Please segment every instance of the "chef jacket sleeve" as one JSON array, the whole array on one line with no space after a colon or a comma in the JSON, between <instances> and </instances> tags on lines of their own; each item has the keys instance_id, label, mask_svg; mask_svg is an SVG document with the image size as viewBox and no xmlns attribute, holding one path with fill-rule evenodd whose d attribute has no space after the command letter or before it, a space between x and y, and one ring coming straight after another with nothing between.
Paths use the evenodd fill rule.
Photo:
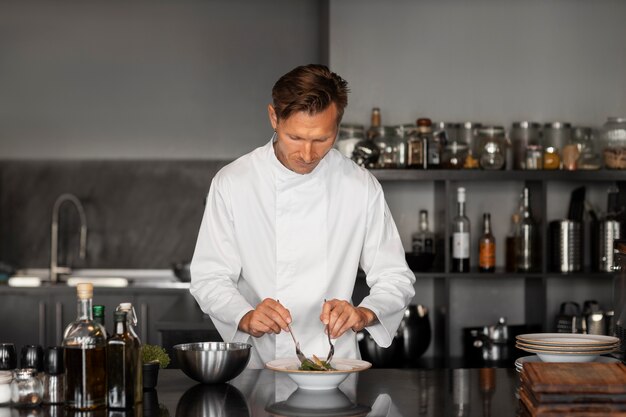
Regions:
<instances>
[{"instance_id":1,"label":"chef jacket sleeve","mask_svg":"<svg viewBox=\"0 0 626 417\"><path fill-rule=\"evenodd\" d=\"M246 342L251 335L238 330L238 325L243 316L253 308L239 292L237 285L241 270L241 262L237 244L235 238L232 213L225 180L218 173L212 182L206 202L206 206L190 268L191 274L191 280L190 291L198 303L201 309L211 317L213 323L225 342Z\"/></svg>"},{"instance_id":2,"label":"chef jacket sleeve","mask_svg":"<svg viewBox=\"0 0 626 417\"><path fill-rule=\"evenodd\" d=\"M382 187L374 178L370 176L370 195L366 223L366 232L360 260L360 265L366 274L366 281L370 289L369 295L363 299L360 306L367 308L376 314L379 322L366 328L377 344L383 347L388 347L391 343L404 314L406 308L414 296L414 289L415 275L409 268L406 262L404 249L390 211L385 201Z\"/></svg>"}]
</instances>

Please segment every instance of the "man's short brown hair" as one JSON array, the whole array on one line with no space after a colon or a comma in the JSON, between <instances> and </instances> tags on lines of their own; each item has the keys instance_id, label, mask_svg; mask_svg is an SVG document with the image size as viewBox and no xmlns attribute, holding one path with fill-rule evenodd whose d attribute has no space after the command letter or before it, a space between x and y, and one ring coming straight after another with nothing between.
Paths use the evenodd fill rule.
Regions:
<instances>
[{"instance_id":1,"label":"man's short brown hair","mask_svg":"<svg viewBox=\"0 0 626 417\"><path fill-rule=\"evenodd\" d=\"M292 113L305 111L312 116L328 108L334 102L338 113L338 125L341 120L348 101L347 96L349 91L346 81L323 65L311 64L297 67L281 77L275 84L272 90L273 105L278 121L289 118Z\"/></svg>"}]
</instances>

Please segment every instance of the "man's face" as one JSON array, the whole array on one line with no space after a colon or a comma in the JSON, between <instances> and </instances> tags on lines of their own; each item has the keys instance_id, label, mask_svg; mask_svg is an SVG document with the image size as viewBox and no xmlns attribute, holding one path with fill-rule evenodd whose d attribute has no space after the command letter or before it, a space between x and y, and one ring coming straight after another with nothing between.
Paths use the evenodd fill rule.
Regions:
<instances>
[{"instance_id":1,"label":"man's face","mask_svg":"<svg viewBox=\"0 0 626 417\"><path fill-rule=\"evenodd\" d=\"M327 109L314 115L303 112L293 113L289 118L278 121L273 106L269 104L268 109L271 123L277 134L277 139L274 145L275 154L280 162L290 170L299 174L307 174L313 171L326 154L330 151L335 141L338 129L336 104L332 103Z\"/></svg>"}]
</instances>

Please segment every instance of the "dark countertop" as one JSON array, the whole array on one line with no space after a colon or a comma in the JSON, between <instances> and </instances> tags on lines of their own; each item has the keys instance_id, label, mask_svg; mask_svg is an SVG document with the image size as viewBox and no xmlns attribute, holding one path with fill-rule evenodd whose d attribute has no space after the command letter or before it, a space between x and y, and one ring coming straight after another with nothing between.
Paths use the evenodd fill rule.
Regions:
<instances>
[{"instance_id":1,"label":"dark countertop","mask_svg":"<svg viewBox=\"0 0 626 417\"><path fill-rule=\"evenodd\" d=\"M228 384L214 385L199 385L179 370L161 370L156 392L146 393L144 399L144 417L156 416L164 417L163 408L167 409L170 417L221 416L235 417L262 416L368 416L372 417L429 416L516 416L518 403L515 395L519 379L518 374L514 369L496 368L484 369L372 369L350 376L337 391L315 393L297 390L297 386L286 375L267 370L247 370ZM157 402L162 407L161 414L151 411ZM327 409L334 404L345 404L341 408ZM464 413L457 412L462 401ZM489 386L493 387L492 393L486 392ZM299 404L307 407L298 409Z\"/></svg>"}]
</instances>

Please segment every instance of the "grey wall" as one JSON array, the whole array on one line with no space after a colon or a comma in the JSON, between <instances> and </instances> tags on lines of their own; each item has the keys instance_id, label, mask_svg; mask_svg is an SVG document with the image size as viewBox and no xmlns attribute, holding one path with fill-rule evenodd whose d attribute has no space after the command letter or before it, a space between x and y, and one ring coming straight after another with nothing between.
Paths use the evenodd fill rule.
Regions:
<instances>
[{"instance_id":1,"label":"grey wall","mask_svg":"<svg viewBox=\"0 0 626 417\"><path fill-rule=\"evenodd\" d=\"M626 55L624 51L626 2L619 0L530 0L526 1L506 0L444 0L395 0L382 2L374 0L333 0L330 6L330 63L352 86L351 101L344 120L369 124L369 112L373 106L380 106L384 123L396 124L415 121L418 116L429 116L435 119L455 121L469 120L509 125L515 119L546 121L557 119L579 124L601 125L609 115L626 115Z\"/></svg>"},{"instance_id":2,"label":"grey wall","mask_svg":"<svg viewBox=\"0 0 626 417\"><path fill-rule=\"evenodd\" d=\"M90 1L0 1L0 158L61 158L65 159L104 158L232 159L266 142L272 134L265 109L271 98L271 87L278 77L296 65L324 60L321 41L324 18L323 3L312 0L230 0Z\"/></svg>"}]
</instances>

